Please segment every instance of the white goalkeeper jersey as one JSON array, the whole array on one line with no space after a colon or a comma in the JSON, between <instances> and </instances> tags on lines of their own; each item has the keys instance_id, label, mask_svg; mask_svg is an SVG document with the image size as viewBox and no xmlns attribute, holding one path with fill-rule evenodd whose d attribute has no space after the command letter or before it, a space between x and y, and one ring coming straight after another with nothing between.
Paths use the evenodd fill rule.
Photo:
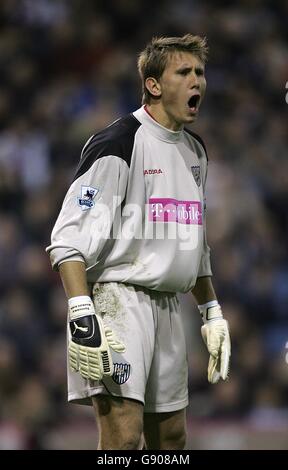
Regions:
<instances>
[{"instance_id":1,"label":"white goalkeeper jersey","mask_svg":"<svg viewBox=\"0 0 288 470\"><path fill-rule=\"evenodd\" d=\"M118 120L100 132L92 136L84 146L74 180L67 193L51 235L51 245L47 248L53 268L57 270L60 263L71 260L79 260L85 262L88 282L118 282L135 284L159 291L176 292L186 292L194 286L198 276L211 276L210 251L206 241L205 224L204 189L207 171L207 158L203 142L198 136L184 128L179 131L171 131L158 124L143 107L133 113Z\"/></svg>"}]
</instances>

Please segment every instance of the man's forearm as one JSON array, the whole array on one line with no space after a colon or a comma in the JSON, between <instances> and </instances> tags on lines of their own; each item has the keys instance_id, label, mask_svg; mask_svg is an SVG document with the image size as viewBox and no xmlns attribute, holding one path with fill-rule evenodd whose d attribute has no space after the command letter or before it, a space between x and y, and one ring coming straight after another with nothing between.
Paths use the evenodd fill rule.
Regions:
<instances>
[{"instance_id":1,"label":"man's forearm","mask_svg":"<svg viewBox=\"0 0 288 470\"><path fill-rule=\"evenodd\" d=\"M59 271L60 275L67 298L68 298L86 295L90 296L90 293L87 281L85 266L84 262L76 261L68 261L63 263L59 267Z\"/></svg>"},{"instance_id":2,"label":"man's forearm","mask_svg":"<svg viewBox=\"0 0 288 470\"><path fill-rule=\"evenodd\" d=\"M196 283L194 287L191 291L195 298L198 305L202 305L213 300L217 300L217 297L214 290L211 277L209 276L205 276L207 277L202 277L198 278Z\"/></svg>"}]
</instances>

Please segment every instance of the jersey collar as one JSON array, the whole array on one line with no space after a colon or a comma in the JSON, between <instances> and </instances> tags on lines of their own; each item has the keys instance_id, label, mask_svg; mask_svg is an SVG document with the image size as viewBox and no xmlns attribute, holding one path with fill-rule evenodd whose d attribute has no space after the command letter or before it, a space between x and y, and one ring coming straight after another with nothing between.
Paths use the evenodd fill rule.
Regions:
<instances>
[{"instance_id":1,"label":"jersey collar","mask_svg":"<svg viewBox=\"0 0 288 470\"><path fill-rule=\"evenodd\" d=\"M159 124L144 108L144 106L132 113L139 122L145 127L157 138L164 141L172 143L177 142L180 140L183 134L183 129L179 131L173 131L166 128Z\"/></svg>"}]
</instances>

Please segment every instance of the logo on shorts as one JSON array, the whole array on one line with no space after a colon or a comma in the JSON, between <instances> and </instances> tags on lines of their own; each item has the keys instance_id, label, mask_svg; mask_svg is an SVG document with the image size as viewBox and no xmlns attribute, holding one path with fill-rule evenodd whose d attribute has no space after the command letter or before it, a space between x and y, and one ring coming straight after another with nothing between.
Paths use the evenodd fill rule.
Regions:
<instances>
[{"instance_id":1,"label":"logo on shorts","mask_svg":"<svg viewBox=\"0 0 288 470\"><path fill-rule=\"evenodd\" d=\"M191 166L191 170L195 181L198 187L200 187L201 183L201 177L200 170L200 166Z\"/></svg>"},{"instance_id":2,"label":"logo on shorts","mask_svg":"<svg viewBox=\"0 0 288 470\"><path fill-rule=\"evenodd\" d=\"M113 381L118 384L121 385L125 383L129 379L131 370L131 365L127 363L114 363L114 371L112 377Z\"/></svg>"},{"instance_id":3,"label":"logo on shorts","mask_svg":"<svg viewBox=\"0 0 288 470\"><path fill-rule=\"evenodd\" d=\"M95 188L87 186L82 186L81 189L81 197L77 197L78 203L78 204L84 212L84 210L86 210L91 209L95 204L93 200L99 191L97 188Z\"/></svg>"}]
</instances>

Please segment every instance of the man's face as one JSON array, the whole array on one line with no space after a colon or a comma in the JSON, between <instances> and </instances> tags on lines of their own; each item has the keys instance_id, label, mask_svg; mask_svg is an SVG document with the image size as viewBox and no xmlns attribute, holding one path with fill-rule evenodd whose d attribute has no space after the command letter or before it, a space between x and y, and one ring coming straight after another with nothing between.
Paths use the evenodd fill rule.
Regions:
<instances>
[{"instance_id":1,"label":"man's face","mask_svg":"<svg viewBox=\"0 0 288 470\"><path fill-rule=\"evenodd\" d=\"M170 129L176 129L183 124L191 123L196 119L200 104L204 96L206 88L206 81L204 73L204 65L198 57L188 52L179 52L171 53L168 59L167 65L159 81L161 88L161 103L164 112L171 123Z\"/></svg>"}]
</instances>

